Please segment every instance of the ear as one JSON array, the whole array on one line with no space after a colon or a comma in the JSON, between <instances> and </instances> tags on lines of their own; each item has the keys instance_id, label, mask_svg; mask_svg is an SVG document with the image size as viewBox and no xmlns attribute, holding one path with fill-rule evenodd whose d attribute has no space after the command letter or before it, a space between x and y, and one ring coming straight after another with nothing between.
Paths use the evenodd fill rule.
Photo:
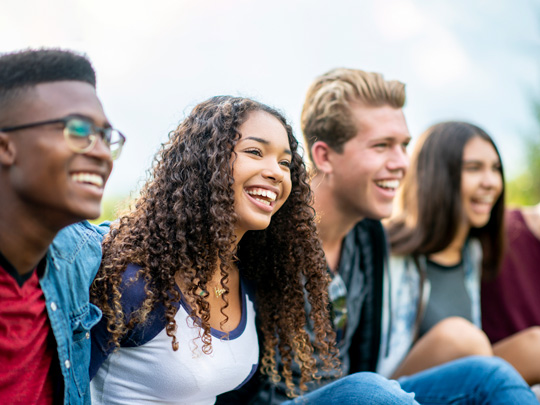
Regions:
<instances>
[{"instance_id":1,"label":"ear","mask_svg":"<svg viewBox=\"0 0 540 405\"><path fill-rule=\"evenodd\" d=\"M312 146L311 151L313 162L318 172L326 173L327 174L332 173L333 169L329 155L333 152L329 145L322 141L316 141Z\"/></svg>"},{"instance_id":2,"label":"ear","mask_svg":"<svg viewBox=\"0 0 540 405\"><path fill-rule=\"evenodd\" d=\"M5 166L9 166L13 164L15 160L16 148L11 138L7 134L0 131L0 165Z\"/></svg>"}]
</instances>

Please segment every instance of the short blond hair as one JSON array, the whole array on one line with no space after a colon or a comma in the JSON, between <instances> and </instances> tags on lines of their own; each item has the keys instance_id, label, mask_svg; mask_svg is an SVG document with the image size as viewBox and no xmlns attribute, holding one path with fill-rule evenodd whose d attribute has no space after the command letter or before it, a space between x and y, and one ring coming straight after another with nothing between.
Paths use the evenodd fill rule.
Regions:
<instances>
[{"instance_id":1,"label":"short blond hair","mask_svg":"<svg viewBox=\"0 0 540 405\"><path fill-rule=\"evenodd\" d=\"M311 159L311 148L316 141L323 141L338 152L342 152L344 144L356 135L358 130L351 114L351 104L358 104L370 107L377 107L387 105L397 108L403 108L405 101L405 85L397 80L386 81L380 73L366 72L358 69L336 68L316 78L308 90L301 115L301 126L307 148Z\"/></svg>"}]
</instances>

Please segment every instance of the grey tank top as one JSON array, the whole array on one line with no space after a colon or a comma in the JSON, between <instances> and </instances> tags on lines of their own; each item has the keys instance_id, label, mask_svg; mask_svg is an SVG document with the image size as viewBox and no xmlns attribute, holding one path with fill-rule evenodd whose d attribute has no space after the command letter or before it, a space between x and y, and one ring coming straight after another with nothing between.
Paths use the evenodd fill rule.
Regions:
<instances>
[{"instance_id":1,"label":"grey tank top","mask_svg":"<svg viewBox=\"0 0 540 405\"><path fill-rule=\"evenodd\" d=\"M472 316L471 299L467 292L465 285L465 279L463 262L453 266L444 266L431 261L427 260L426 270L428 279L431 285L431 289L429 298L422 321L420 325L419 336L422 336L437 323L447 317L456 316L462 317L472 322Z\"/></svg>"}]
</instances>

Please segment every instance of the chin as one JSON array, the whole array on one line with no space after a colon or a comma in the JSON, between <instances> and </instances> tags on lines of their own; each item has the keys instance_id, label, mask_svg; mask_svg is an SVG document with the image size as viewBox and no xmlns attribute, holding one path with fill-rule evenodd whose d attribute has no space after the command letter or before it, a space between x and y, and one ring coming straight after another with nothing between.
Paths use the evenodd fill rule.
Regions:
<instances>
[{"instance_id":1,"label":"chin","mask_svg":"<svg viewBox=\"0 0 540 405\"><path fill-rule=\"evenodd\" d=\"M101 216L102 212L101 211L101 207L96 207L98 208L92 208L81 210L74 212L75 216L79 218L75 221L78 222L85 220L93 220L97 219Z\"/></svg>"},{"instance_id":2,"label":"chin","mask_svg":"<svg viewBox=\"0 0 540 405\"><path fill-rule=\"evenodd\" d=\"M270 221L257 221L253 220L255 221L243 222L238 224L237 227L239 229L243 229L245 233L246 232L253 231L261 231L267 229L270 224Z\"/></svg>"},{"instance_id":3,"label":"chin","mask_svg":"<svg viewBox=\"0 0 540 405\"><path fill-rule=\"evenodd\" d=\"M472 227L477 228L481 228L487 225L489 221L490 220L485 220L487 221L477 221L477 222L472 224Z\"/></svg>"},{"instance_id":4,"label":"chin","mask_svg":"<svg viewBox=\"0 0 540 405\"><path fill-rule=\"evenodd\" d=\"M265 223L267 224L261 224L257 226L253 226L251 229L251 230L256 231L261 231L267 229L269 227L270 223Z\"/></svg>"},{"instance_id":5,"label":"chin","mask_svg":"<svg viewBox=\"0 0 540 405\"><path fill-rule=\"evenodd\" d=\"M251 225L250 229L256 231L264 230L264 229L268 228L271 222L270 220L266 219L267 220L255 221L251 224Z\"/></svg>"},{"instance_id":6,"label":"chin","mask_svg":"<svg viewBox=\"0 0 540 405\"><path fill-rule=\"evenodd\" d=\"M369 215L366 215L366 217L375 220L382 220L391 216L392 212L392 208L388 208L384 208L373 210L371 211Z\"/></svg>"}]
</instances>

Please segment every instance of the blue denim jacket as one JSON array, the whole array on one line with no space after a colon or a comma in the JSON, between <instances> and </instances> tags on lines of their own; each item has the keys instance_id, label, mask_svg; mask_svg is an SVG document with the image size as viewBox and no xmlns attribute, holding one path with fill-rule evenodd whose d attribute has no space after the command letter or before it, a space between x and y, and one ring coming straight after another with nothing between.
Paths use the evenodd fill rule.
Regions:
<instances>
[{"instance_id":1,"label":"blue denim jacket","mask_svg":"<svg viewBox=\"0 0 540 405\"><path fill-rule=\"evenodd\" d=\"M103 236L109 229L105 226L94 226L85 221L66 227L59 232L48 250L45 270L40 282L45 297L48 314L57 345L59 361L64 385L64 405L90 404L89 378L90 346L90 329L101 319L101 311L89 301L89 288L99 268L102 256L101 243Z\"/></svg>"}]
</instances>

